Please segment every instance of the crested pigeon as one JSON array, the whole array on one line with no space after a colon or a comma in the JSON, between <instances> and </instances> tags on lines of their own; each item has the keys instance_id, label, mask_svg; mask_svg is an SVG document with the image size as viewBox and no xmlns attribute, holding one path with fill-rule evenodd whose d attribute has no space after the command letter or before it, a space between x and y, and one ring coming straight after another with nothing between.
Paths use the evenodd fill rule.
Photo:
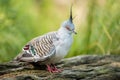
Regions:
<instances>
[{"instance_id":1,"label":"crested pigeon","mask_svg":"<svg viewBox=\"0 0 120 80\"><path fill-rule=\"evenodd\" d=\"M53 73L54 72L60 72L60 70L56 68L56 66L54 64L60 61L68 52L70 48L73 41L72 34L72 33L77 34L75 31L75 29L72 19L73 21L72 14L72 8L71 6L70 13L70 18L68 20L64 21L60 27L57 31L50 32L45 34L41 36L39 36L33 39L26 44L22 49L21 53L20 53L13 59L16 61L33 62L46 65L48 71Z\"/></svg>"}]
</instances>

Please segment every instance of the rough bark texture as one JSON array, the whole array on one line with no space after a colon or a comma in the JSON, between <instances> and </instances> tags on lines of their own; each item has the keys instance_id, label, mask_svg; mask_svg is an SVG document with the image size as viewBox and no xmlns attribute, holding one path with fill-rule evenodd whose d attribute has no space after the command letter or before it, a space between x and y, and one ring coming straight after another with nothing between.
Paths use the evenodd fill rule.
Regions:
<instances>
[{"instance_id":1,"label":"rough bark texture","mask_svg":"<svg viewBox=\"0 0 120 80\"><path fill-rule=\"evenodd\" d=\"M60 73L50 73L44 69L47 67L31 63L20 63L10 62L2 64L0 64L0 80L33 80L120 80L120 56L118 55L106 55L102 56L94 55L85 55L83 56L78 56L70 58L64 59L57 64L56 63L57 67L61 68L64 70Z\"/></svg>"}]
</instances>

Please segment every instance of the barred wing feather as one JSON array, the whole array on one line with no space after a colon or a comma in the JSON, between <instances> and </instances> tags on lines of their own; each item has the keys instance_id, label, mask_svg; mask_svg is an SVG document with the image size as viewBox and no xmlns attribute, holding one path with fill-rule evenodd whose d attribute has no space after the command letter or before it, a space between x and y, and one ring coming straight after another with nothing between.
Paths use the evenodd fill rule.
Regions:
<instances>
[{"instance_id":1,"label":"barred wing feather","mask_svg":"<svg viewBox=\"0 0 120 80\"><path fill-rule=\"evenodd\" d=\"M58 40L57 33L58 32L51 32L49 33L48 33L42 36L37 37L33 39L29 42L28 41L27 45L24 46L22 51L17 57L17 59L20 59L22 57L33 57L38 56L39 57L39 61L43 61L51 57L55 54L56 50L54 43L54 42Z\"/></svg>"}]
</instances>

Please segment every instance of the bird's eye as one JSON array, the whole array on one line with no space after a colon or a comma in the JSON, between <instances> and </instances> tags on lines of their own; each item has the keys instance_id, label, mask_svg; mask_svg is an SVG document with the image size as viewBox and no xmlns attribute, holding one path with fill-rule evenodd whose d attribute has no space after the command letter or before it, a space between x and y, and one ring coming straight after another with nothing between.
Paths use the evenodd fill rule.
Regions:
<instances>
[{"instance_id":1,"label":"bird's eye","mask_svg":"<svg viewBox=\"0 0 120 80\"><path fill-rule=\"evenodd\" d=\"M70 31L71 31L70 27L68 26L66 26L66 29Z\"/></svg>"}]
</instances>

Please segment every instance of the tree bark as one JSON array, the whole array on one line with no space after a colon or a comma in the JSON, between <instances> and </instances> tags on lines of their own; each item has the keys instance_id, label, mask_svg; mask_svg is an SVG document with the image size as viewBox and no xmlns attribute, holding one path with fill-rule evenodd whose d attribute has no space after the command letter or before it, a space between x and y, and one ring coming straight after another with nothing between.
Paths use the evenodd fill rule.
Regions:
<instances>
[{"instance_id":1,"label":"tree bark","mask_svg":"<svg viewBox=\"0 0 120 80\"><path fill-rule=\"evenodd\" d=\"M12 62L4 63L0 64L0 80L120 80L120 56L118 55L106 55L102 56L98 55L81 55L83 56L78 56L70 58L67 58L62 60L58 63L56 64L58 68L63 69L63 71L59 73L50 73L47 71L46 70L46 66L42 65L38 65L37 63L33 63L17 62Z\"/></svg>"}]
</instances>

